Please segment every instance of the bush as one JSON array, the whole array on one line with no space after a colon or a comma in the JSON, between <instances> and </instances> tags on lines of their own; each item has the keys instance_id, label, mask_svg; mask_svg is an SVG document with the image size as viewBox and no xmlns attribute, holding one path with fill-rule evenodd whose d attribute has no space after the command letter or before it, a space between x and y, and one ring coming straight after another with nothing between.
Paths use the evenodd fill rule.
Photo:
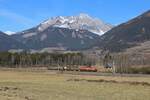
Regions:
<instances>
[{"instance_id":1,"label":"bush","mask_svg":"<svg viewBox=\"0 0 150 100\"><path fill-rule=\"evenodd\" d=\"M138 68L134 67L130 67L132 68L128 68L128 73L139 74L150 74L150 67L140 67Z\"/></svg>"}]
</instances>

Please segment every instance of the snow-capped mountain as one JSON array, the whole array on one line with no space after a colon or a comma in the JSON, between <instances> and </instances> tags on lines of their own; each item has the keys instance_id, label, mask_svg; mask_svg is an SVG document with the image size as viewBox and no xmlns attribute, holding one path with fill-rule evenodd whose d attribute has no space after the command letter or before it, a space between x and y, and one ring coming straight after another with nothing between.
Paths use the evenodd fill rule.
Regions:
<instances>
[{"instance_id":1,"label":"snow-capped mountain","mask_svg":"<svg viewBox=\"0 0 150 100\"><path fill-rule=\"evenodd\" d=\"M37 50L49 50L54 48L58 48L58 49L62 48L65 50L79 50L88 49L92 47L100 38L100 36L112 28L112 26L101 21L95 18L93 18L86 14L81 14L77 16L68 16L64 17L60 16L52 18L49 19L32 28L25 30L16 34L12 35L13 38L28 46L28 49Z\"/></svg>"},{"instance_id":2,"label":"snow-capped mountain","mask_svg":"<svg viewBox=\"0 0 150 100\"><path fill-rule=\"evenodd\" d=\"M95 33L99 35L101 35L110 30L113 26L102 21L96 18L93 18L86 14L81 14L77 16L64 16L66 17L60 16L51 18L45 21L38 26L38 30L40 31L44 31L47 28L51 26L54 27L65 28L78 30L82 29L83 30L87 30L93 33Z\"/></svg>"}]
</instances>

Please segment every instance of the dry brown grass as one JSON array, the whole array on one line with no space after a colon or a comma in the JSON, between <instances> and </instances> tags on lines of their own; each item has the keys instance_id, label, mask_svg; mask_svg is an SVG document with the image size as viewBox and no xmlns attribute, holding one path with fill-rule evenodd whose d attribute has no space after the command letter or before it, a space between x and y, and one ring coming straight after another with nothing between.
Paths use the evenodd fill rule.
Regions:
<instances>
[{"instance_id":1,"label":"dry brown grass","mask_svg":"<svg viewBox=\"0 0 150 100\"><path fill-rule=\"evenodd\" d=\"M134 84L122 83L126 81L129 82L143 82L150 83L150 77L115 77L107 76L109 77L103 76L91 76L71 75L66 75L58 74L47 72L28 72L8 71L0 71L0 100L111 100L144 100L150 100L150 94L149 96L150 90L150 86L146 85L138 84ZM85 81L77 81L79 82L73 81L66 81L71 79L86 80L94 81L93 82ZM98 80L103 80L101 82ZM99 82L95 82L95 81L99 81Z\"/></svg>"}]
</instances>

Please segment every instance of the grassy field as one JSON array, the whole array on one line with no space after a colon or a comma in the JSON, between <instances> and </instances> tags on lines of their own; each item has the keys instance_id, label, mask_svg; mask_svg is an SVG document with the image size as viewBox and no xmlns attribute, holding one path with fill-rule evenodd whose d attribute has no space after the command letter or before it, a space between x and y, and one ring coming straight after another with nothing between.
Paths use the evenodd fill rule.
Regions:
<instances>
[{"instance_id":1,"label":"grassy field","mask_svg":"<svg viewBox=\"0 0 150 100\"><path fill-rule=\"evenodd\" d=\"M115 77L107 76L109 77L99 76L81 76L56 74L48 72L28 72L8 71L0 71L0 100L150 100L150 77ZM146 84L141 84L144 83Z\"/></svg>"}]
</instances>

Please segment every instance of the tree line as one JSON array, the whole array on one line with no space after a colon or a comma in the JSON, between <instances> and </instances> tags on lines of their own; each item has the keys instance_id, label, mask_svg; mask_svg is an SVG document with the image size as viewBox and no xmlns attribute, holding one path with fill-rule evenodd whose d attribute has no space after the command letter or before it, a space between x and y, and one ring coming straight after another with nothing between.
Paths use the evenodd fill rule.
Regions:
<instances>
[{"instance_id":1,"label":"tree line","mask_svg":"<svg viewBox=\"0 0 150 100\"><path fill-rule=\"evenodd\" d=\"M114 54L108 53L104 56L103 63L104 67L107 68L112 68L112 72L117 73L135 73L139 74L137 73L146 74L150 74L150 54L142 53L120 53Z\"/></svg>"},{"instance_id":2,"label":"tree line","mask_svg":"<svg viewBox=\"0 0 150 100\"><path fill-rule=\"evenodd\" d=\"M95 62L94 60L93 60L89 57L87 57L81 53L67 53L63 54L57 53L29 53L25 52L17 53L4 52L0 52L0 66L3 67L49 67L66 66L72 66L77 65L75 66L82 65L86 65L90 66L96 63Z\"/></svg>"},{"instance_id":3,"label":"tree line","mask_svg":"<svg viewBox=\"0 0 150 100\"><path fill-rule=\"evenodd\" d=\"M102 67L103 67L107 69L109 68L113 70L111 71L114 73L150 73L150 63L149 58L150 60L150 54L132 54L120 53L116 54L108 53L97 56L96 55L92 56L87 54L77 53L41 53L30 53L26 52L16 53L4 52L0 52L0 67L22 68L31 67L46 67L49 69L55 69L59 68L61 69L64 67L66 67L70 69L76 69L80 67L78 66L95 66L96 64L100 64L97 66Z\"/></svg>"}]
</instances>

